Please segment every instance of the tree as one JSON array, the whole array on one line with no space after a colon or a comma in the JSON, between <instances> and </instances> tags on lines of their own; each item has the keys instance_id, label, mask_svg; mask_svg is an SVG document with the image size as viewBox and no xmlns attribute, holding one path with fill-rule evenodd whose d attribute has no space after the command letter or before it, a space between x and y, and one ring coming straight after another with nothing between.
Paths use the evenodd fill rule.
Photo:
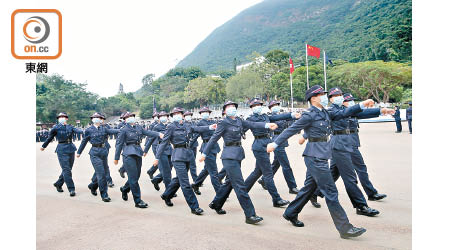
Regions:
<instances>
[{"instance_id":1,"label":"tree","mask_svg":"<svg viewBox=\"0 0 450 250\"><path fill-rule=\"evenodd\" d=\"M282 67L286 67L289 63L289 54L286 52L279 49L275 49L268 52L265 56L266 60L268 63L272 63L276 65L281 68Z\"/></svg>"},{"instance_id":2,"label":"tree","mask_svg":"<svg viewBox=\"0 0 450 250\"><path fill-rule=\"evenodd\" d=\"M250 70L245 70L229 78L226 85L226 89L227 97L235 101L240 101L247 100L263 93L264 85L263 81L257 73Z\"/></svg>"},{"instance_id":3,"label":"tree","mask_svg":"<svg viewBox=\"0 0 450 250\"><path fill-rule=\"evenodd\" d=\"M185 89L184 94L185 103L195 102L201 106L205 106L209 103L211 104L220 103L225 100L225 85L223 80L219 78L206 77L204 78L197 78L190 81L188 85Z\"/></svg>"},{"instance_id":4,"label":"tree","mask_svg":"<svg viewBox=\"0 0 450 250\"><path fill-rule=\"evenodd\" d=\"M153 73L152 73L145 75L142 80L142 82L143 86L150 85L153 83L153 80L155 76Z\"/></svg>"}]
</instances>

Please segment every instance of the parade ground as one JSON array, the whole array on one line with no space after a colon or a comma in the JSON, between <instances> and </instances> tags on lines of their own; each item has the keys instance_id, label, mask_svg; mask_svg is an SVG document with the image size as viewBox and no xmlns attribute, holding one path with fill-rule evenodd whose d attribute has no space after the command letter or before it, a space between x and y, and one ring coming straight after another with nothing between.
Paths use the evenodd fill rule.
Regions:
<instances>
[{"instance_id":1,"label":"parade ground","mask_svg":"<svg viewBox=\"0 0 450 250\"><path fill-rule=\"evenodd\" d=\"M373 217L357 215L345 191L344 184L340 178L337 182L340 201L353 225L366 228L367 232L360 237L347 240L341 239L333 224L324 199L318 198L322 208L314 208L309 202L298 218L306 224L304 228L297 228L281 217L285 208L273 208L270 194L257 183L249 193L258 215L265 219L258 225L246 225L244 214L233 191L223 208L227 211L227 215L219 215L208 207L214 196L214 190L208 177L200 189L202 194L197 197L200 205L205 211L202 216L192 215L185 201L181 189L177 193L179 197L173 198L174 207L167 207L160 197L165 188L162 183L160 192L155 190L146 172L155 158L151 152L144 158L140 182L142 199L150 205L147 209L135 208L130 192L128 201L122 201L119 189L126 181L119 176L118 169L122 163L122 157L117 165L113 164L115 140L110 140L111 148L109 156L109 164L115 187L109 189L110 203L103 202L99 196L92 196L87 186L94 171L88 155L90 144L86 147L80 158L75 158L73 174L77 195L71 198L65 184L63 193L58 193L53 186L61 171L55 151L56 143L52 141L44 152L38 151L42 143L36 143L36 249L252 249L412 249L412 137L407 130L407 123L403 122L403 132L399 134L395 133L395 122L382 123L360 124L361 151L366 163L371 181L380 193L387 193L387 198L381 201L368 201L369 206L380 211L380 215ZM306 170L302 155L305 145L298 145L299 134L289 140L290 146L286 149L299 189L303 186ZM248 130L247 139L243 141L246 157L242 164L244 180L254 168L255 160L251 148L253 137ZM289 200L294 199L295 195L289 193L280 167L275 177L275 183L282 198ZM204 164L197 161L197 174L203 169ZM223 167L218 154L217 162L219 171ZM222 139L218 142L222 149ZM74 144L79 147L80 140Z\"/></svg>"}]
</instances>

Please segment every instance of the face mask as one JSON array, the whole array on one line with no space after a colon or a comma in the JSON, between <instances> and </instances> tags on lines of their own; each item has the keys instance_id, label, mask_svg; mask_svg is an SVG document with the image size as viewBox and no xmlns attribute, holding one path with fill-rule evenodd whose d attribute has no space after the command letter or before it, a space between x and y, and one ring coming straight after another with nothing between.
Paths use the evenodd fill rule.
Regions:
<instances>
[{"instance_id":1,"label":"face mask","mask_svg":"<svg viewBox=\"0 0 450 250\"><path fill-rule=\"evenodd\" d=\"M280 106L275 106L273 107L272 107L271 111L272 109L272 113L279 113L280 111Z\"/></svg>"},{"instance_id":2,"label":"face mask","mask_svg":"<svg viewBox=\"0 0 450 250\"><path fill-rule=\"evenodd\" d=\"M192 120L192 116L185 116L185 120L187 121L191 121Z\"/></svg>"},{"instance_id":3,"label":"face mask","mask_svg":"<svg viewBox=\"0 0 450 250\"><path fill-rule=\"evenodd\" d=\"M135 117L130 117L126 119L126 123L135 123Z\"/></svg>"},{"instance_id":4,"label":"face mask","mask_svg":"<svg viewBox=\"0 0 450 250\"><path fill-rule=\"evenodd\" d=\"M202 119L208 119L209 117L209 113L204 112L204 113L201 114Z\"/></svg>"},{"instance_id":5,"label":"face mask","mask_svg":"<svg viewBox=\"0 0 450 250\"><path fill-rule=\"evenodd\" d=\"M355 105L355 102L353 100L348 102L348 106L350 107Z\"/></svg>"},{"instance_id":6,"label":"face mask","mask_svg":"<svg viewBox=\"0 0 450 250\"><path fill-rule=\"evenodd\" d=\"M262 110L262 106L257 106L252 108L253 113L258 114L260 114Z\"/></svg>"},{"instance_id":7,"label":"face mask","mask_svg":"<svg viewBox=\"0 0 450 250\"><path fill-rule=\"evenodd\" d=\"M92 118L92 122L95 124L97 124L101 123L101 119L99 118Z\"/></svg>"},{"instance_id":8,"label":"face mask","mask_svg":"<svg viewBox=\"0 0 450 250\"><path fill-rule=\"evenodd\" d=\"M344 101L344 100L343 96L336 96L338 97L334 97L333 100L333 104L335 104L339 106L342 106L342 104Z\"/></svg>"},{"instance_id":9,"label":"face mask","mask_svg":"<svg viewBox=\"0 0 450 250\"><path fill-rule=\"evenodd\" d=\"M58 119L58 121L60 124L64 124L66 122L66 118L62 117Z\"/></svg>"},{"instance_id":10,"label":"face mask","mask_svg":"<svg viewBox=\"0 0 450 250\"><path fill-rule=\"evenodd\" d=\"M326 95L321 95L320 98L320 104L325 108L328 104L328 99Z\"/></svg>"},{"instance_id":11,"label":"face mask","mask_svg":"<svg viewBox=\"0 0 450 250\"><path fill-rule=\"evenodd\" d=\"M173 115L173 120L177 122L181 121L182 119L182 115L180 114L176 114L178 115Z\"/></svg>"},{"instance_id":12,"label":"face mask","mask_svg":"<svg viewBox=\"0 0 450 250\"><path fill-rule=\"evenodd\" d=\"M236 116L237 111L235 107L230 107L226 109L226 115L229 116Z\"/></svg>"},{"instance_id":13,"label":"face mask","mask_svg":"<svg viewBox=\"0 0 450 250\"><path fill-rule=\"evenodd\" d=\"M165 116L161 117L160 116L160 120L162 123L166 123L167 121L167 117Z\"/></svg>"}]
</instances>

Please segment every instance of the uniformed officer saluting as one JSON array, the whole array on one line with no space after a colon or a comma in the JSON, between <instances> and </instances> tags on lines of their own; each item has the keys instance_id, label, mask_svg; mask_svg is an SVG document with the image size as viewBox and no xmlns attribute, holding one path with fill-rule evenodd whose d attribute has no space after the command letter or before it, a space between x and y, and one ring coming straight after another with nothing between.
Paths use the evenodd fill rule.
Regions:
<instances>
[{"instance_id":1,"label":"uniformed officer saluting","mask_svg":"<svg viewBox=\"0 0 450 250\"><path fill-rule=\"evenodd\" d=\"M62 186L65 182L71 197L76 196L75 190L75 186L72 177L72 169L74 161L76 148L72 141L73 135L78 132L81 133L82 129L78 129L67 123L68 117L67 113L62 112L57 115L56 119L58 119L58 124L53 127L50 131L50 134L46 141L42 144L41 151L44 151L48 145L55 137L58 141L58 146L56 147L56 151L61 168L62 172L58 179L54 184L58 192L63 192Z\"/></svg>"},{"instance_id":2,"label":"uniformed officer saluting","mask_svg":"<svg viewBox=\"0 0 450 250\"><path fill-rule=\"evenodd\" d=\"M141 147L139 138L143 135L157 137L161 137L162 139L163 134L156 132L144 130L140 125L136 124L135 115L127 111L123 116L126 122L125 126L121 128L116 144L116 147L114 164L117 165L121 152L123 156L123 166L127 174L128 179L124 186L120 188L123 200L128 200L128 192L131 190L135 204L135 207L142 208L147 208L148 204L141 199L140 188L138 181L141 173L143 151Z\"/></svg>"},{"instance_id":3,"label":"uniformed officer saluting","mask_svg":"<svg viewBox=\"0 0 450 250\"><path fill-rule=\"evenodd\" d=\"M288 220L295 226L300 227L304 226L303 222L298 220L298 215L318 187L325 196L326 202L333 221L342 238L355 237L359 236L367 230L363 228L357 228L350 224L347 216L338 199L338 191L332 178L328 164L328 160L331 156L331 151L328 136L330 132L330 116L325 109L328 103L328 99L323 88L319 85L315 85L306 91L306 98L312 105L308 112L304 112L301 118L280 134L274 141L267 146L267 152L273 152L278 145L280 145L290 137L304 129L308 136L308 142L303 153L305 164L307 166L306 179L303 186L300 190L296 197L285 210L283 217ZM374 102L369 99L344 111L339 111L334 114L335 118L341 116L347 116L361 111L363 106L372 106Z\"/></svg>"},{"instance_id":4,"label":"uniformed officer saluting","mask_svg":"<svg viewBox=\"0 0 450 250\"><path fill-rule=\"evenodd\" d=\"M242 175L241 168L241 163L245 156L244 150L241 145L241 138L243 134L243 130L248 128L259 129L269 128L274 131L277 127L275 123L258 122L254 122L243 120L236 115L238 104L232 101L228 101L223 105L223 109L226 113L226 118L218 124L216 131L210 139L207 145L203 150L200 162L204 161L220 138L223 137L224 143L224 147L221 156L223 166L226 171L227 177L225 184L221 186L214 199L209 205L210 208L215 210L219 214L227 213L222 208L232 189L234 190L241 206L243 208L246 218L246 223L251 224L256 224L264 219L256 215L254 207L246 189Z\"/></svg>"},{"instance_id":5,"label":"uniformed officer saluting","mask_svg":"<svg viewBox=\"0 0 450 250\"><path fill-rule=\"evenodd\" d=\"M84 137L77 152L77 159L81 155L87 143L90 142L92 146L89 152L91 162L95 170L95 174L94 185L99 187L102 200L105 202L110 202L111 200L109 197L107 192L108 190L107 180L109 169L107 162L108 150L105 141L107 141L109 135L115 134L119 132L119 130L109 128L101 125L103 116L99 113L95 112L91 117L93 125L85 130L85 137ZM96 195L95 187L90 184L88 187L93 195Z\"/></svg>"},{"instance_id":6,"label":"uniformed officer saluting","mask_svg":"<svg viewBox=\"0 0 450 250\"><path fill-rule=\"evenodd\" d=\"M168 126L163 138L158 148L154 165L156 166L167 145L171 143L174 148L171 159L177 175L171 182L161 197L165 202L167 206L173 206L171 199L181 185L182 191L186 201L190 208L192 213L196 215L200 215L204 212L199 206L197 200L189 182L188 171L189 171L190 163L193 157L193 153L189 146L189 133L194 132L199 132L216 129L216 125L204 126L200 127L188 125L183 121L183 116L184 110L181 108L175 107L170 114L173 118L174 122Z\"/></svg>"}]
</instances>

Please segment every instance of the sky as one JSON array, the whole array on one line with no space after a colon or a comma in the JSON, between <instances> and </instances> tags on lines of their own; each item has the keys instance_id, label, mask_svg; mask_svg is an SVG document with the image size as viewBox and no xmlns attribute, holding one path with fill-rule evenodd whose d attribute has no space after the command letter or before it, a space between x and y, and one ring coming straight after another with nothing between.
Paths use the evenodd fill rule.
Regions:
<instances>
[{"instance_id":1,"label":"sky","mask_svg":"<svg viewBox=\"0 0 450 250\"><path fill-rule=\"evenodd\" d=\"M125 92L137 91L142 85L141 80L145 74L153 73L158 77L164 74L186 56L204 39L215 29L245 9L262 1L260 0L178 0L175 1L40 1L39 8L56 8L62 13L63 27L63 48L61 57L48 63L49 73L57 73L63 75L67 79L82 83L87 83L87 89L104 97L113 96L118 92L119 83L123 83Z\"/></svg>"}]
</instances>

